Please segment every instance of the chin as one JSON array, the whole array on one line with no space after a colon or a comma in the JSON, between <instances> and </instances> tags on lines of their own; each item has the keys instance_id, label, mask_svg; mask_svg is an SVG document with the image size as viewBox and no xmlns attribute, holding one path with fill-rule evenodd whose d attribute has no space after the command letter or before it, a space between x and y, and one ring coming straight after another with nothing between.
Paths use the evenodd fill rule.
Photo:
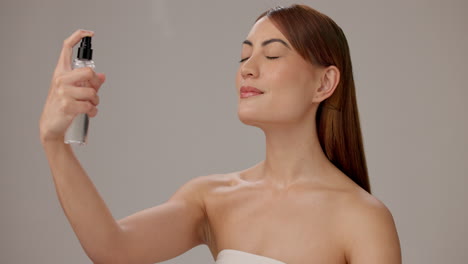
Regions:
<instances>
[{"instance_id":1,"label":"chin","mask_svg":"<svg viewBox=\"0 0 468 264\"><path fill-rule=\"evenodd\" d=\"M252 111L255 109L245 109L239 108L238 113L238 117L241 122L247 125L254 126L259 126L262 122L261 118L259 118L259 113L255 112L257 111Z\"/></svg>"}]
</instances>

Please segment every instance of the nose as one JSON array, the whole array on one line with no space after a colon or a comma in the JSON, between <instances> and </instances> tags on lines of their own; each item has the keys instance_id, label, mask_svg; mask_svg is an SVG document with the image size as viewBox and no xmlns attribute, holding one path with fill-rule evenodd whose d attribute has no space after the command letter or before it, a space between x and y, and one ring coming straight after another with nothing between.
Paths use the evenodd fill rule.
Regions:
<instances>
[{"instance_id":1,"label":"nose","mask_svg":"<svg viewBox=\"0 0 468 264\"><path fill-rule=\"evenodd\" d=\"M253 57L249 57L241 66L241 75L243 79L251 78L255 78L258 77L259 71L258 66L252 58Z\"/></svg>"}]
</instances>

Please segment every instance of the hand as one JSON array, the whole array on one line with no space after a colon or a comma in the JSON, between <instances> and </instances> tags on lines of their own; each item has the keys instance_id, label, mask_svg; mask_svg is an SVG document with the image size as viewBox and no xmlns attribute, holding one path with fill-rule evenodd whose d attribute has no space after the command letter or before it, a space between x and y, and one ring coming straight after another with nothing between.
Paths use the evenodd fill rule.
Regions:
<instances>
[{"instance_id":1,"label":"hand","mask_svg":"<svg viewBox=\"0 0 468 264\"><path fill-rule=\"evenodd\" d=\"M87 113L89 117L95 117L97 114L97 106L99 103L99 97L97 94L100 87L105 80L105 75L102 73L97 73L90 67L77 68L72 70L72 54L73 48L84 36L93 36L94 32L79 29L64 40L62 50L52 78L47 99L40 118L39 125L41 142L54 141L58 140L63 142L65 133L67 129L73 121L74 117L81 113ZM84 84L83 87L78 84Z\"/></svg>"}]
</instances>

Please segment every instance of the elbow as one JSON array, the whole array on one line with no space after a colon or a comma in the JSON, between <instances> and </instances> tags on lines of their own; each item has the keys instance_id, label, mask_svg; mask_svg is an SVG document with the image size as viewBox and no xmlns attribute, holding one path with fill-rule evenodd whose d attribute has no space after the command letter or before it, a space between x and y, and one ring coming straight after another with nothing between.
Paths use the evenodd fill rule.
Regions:
<instances>
[{"instance_id":1,"label":"elbow","mask_svg":"<svg viewBox=\"0 0 468 264\"><path fill-rule=\"evenodd\" d=\"M123 243L122 239L115 239L113 245L102 249L101 248L100 252L89 256L92 261L92 263L97 264L133 264L134 262L127 256L124 243Z\"/></svg>"},{"instance_id":2,"label":"elbow","mask_svg":"<svg viewBox=\"0 0 468 264\"><path fill-rule=\"evenodd\" d=\"M92 263L95 264L132 264L132 262L116 254L117 255L107 257L105 258L95 259L97 258L92 259Z\"/></svg>"}]
</instances>

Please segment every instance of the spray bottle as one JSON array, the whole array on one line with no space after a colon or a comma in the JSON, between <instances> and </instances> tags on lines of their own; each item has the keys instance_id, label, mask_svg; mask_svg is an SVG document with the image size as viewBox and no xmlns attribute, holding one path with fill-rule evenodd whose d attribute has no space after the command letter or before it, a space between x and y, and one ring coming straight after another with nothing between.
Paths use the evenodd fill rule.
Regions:
<instances>
[{"instance_id":1,"label":"spray bottle","mask_svg":"<svg viewBox=\"0 0 468 264\"><path fill-rule=\"evenodd\" d=\"M73 120L71 124L67 130L65 134L65 138L64 142L67 144L76 144L82 146L87 144L87 138L89 122L89 116L85 113L79 113ZM72 68L75 69L75 68L90 67L94 70L96 65L92 59L91 36L87 36L82 38L77 54L77 58L74 59L72 63ZM88 81L78 83L78 86L89 86Z\"/></svg>"}]
</instances>

